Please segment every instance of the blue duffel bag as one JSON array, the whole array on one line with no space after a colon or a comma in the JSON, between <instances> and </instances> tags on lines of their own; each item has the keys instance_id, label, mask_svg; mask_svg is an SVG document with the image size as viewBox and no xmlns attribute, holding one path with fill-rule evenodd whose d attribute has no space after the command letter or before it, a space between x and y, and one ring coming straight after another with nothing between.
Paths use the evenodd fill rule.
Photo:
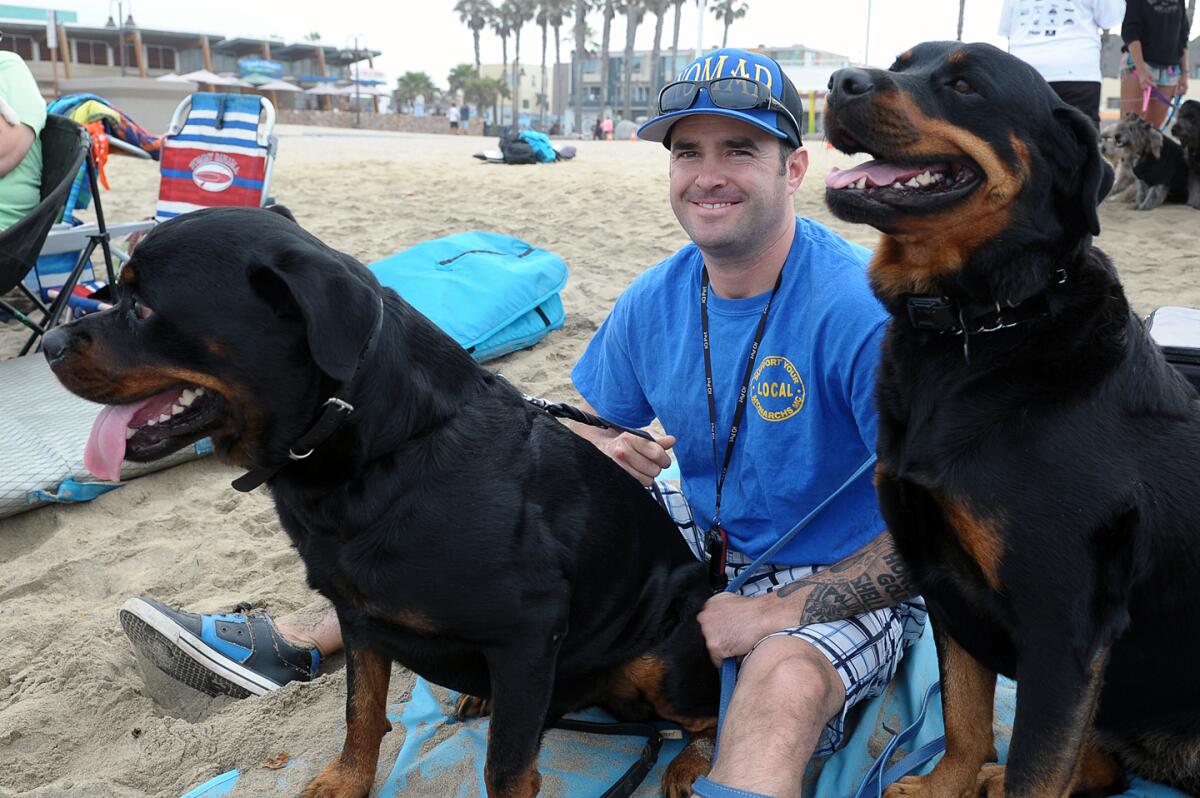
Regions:
<instances>
[{"instance_id":1,"label":"blue duffel bag","mask_svg":"<svg viewBox=\"0 0 1200 798\"><path fill-rule=\"evenodd\" d=\"M568 278L568 267L559 256L508 235L475 231L429 240L369 265L382 284L393 289L472 354L479 363L531 346L551 331L563 327L565 312L559 295Z\"/></svg>"}]
</instances>

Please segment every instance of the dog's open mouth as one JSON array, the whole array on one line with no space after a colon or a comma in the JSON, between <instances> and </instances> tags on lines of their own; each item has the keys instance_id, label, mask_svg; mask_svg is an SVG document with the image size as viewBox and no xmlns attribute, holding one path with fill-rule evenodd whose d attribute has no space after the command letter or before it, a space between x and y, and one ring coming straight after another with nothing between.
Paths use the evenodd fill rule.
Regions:
<instances>
[{"instance_id":1,"label":"dog's open mouth","mask_svg":"<svg viewBox=\"0 0 1200 798\"><path fill-rule=\"evenodd\" d=\"M174 388L130 404L106 406L97 416L85 449L84 462L89 471L99 478L113 481L120 480L120 463L126 459L143 462L155 460L203 437L224 419L224 400L216 392L200 387L188 385Z\"/></svg>"},{"instance_id":2,"label":"dog's open mouth","mask_svg":"<svg viewBox=\"0 0 1200 798\"><path fill-rule=\"evenodd\" d=\"M903 162L894 161L872 160L845 170L834 167L826 177L827 198L860 206L880 205L894 208L918 211L936 208L957 201L981 182L978 167L964 160L953 159L942 161Z\"/></svg>"}]
</instances>

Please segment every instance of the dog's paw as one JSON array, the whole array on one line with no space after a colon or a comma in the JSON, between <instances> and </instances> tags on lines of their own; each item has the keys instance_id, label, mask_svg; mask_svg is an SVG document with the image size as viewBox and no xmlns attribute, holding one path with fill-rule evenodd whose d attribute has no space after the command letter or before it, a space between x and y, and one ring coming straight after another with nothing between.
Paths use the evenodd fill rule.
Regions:
<instances>
[{"instance_id":1,"label":"dog's paw","mask_svg":"<svg viewBox=\"0 0 1200 798\"><path fill-rule=\"evenodd\" d=\"M707 774L710 770L713 751L713 742L710 736L695 736L666 769L661 782L661 793L664 798L688 798L692 793L692 785L699 777Z\"/></svg>"},{"instance_id":2,"label":"dog's paw","mask_svg":"<svg viewBox=\"0 0 1200 798\"><path fill-rule=\"evenodd\" d=\"M977 777L977 794L986 798L1004 798L1004 787L1005 765L993 764L984 764Z\"/></svg>"},{"instance_id":3,"label":"dog's paw","mask_svg":"<svg viewBox=\"0 0 1200 798\"><path fill-rule=\"evenodd\" d=\"M456 704L455 711L455 716L458 720L463 721L475 718L486 717L490 712L490 699L482 698L466 694L462 694L459 698Z\"/></svg>"},{"instance_id":4,"label":"dog's paw","mask_svg":"<svg viewBox=\"0 0 1200 798\"><path fill-rule=\"evenodd\" d=\"M300 798L365 798L368 794L374 778L374 772L363 773L343 764L340 754L316 776L301 792Z\"/></svg>"},{"instance_id":5,"label":"dog's paw","mask_svg":"<svg viewBox=\"0 0 1200 798\"><path fill-rule=\"evenodd\" d=\"M944 783L945 779L939 779L936 772L923 776L906 776L886 788L883 794L885 798L976 798L975 783L970 783L957 787L948 787Z\"/></svg>"}]
</instances>

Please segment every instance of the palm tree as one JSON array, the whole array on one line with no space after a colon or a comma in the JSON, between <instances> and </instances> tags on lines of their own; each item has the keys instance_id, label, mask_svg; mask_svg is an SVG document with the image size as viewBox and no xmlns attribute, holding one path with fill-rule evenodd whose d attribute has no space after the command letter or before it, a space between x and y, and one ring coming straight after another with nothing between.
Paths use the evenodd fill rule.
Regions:
<instances>
[{"instance_id":1,"label":"palm tree","mask_svg":"<svg viewBox=\"0 0 1200 798\"><path fill-rule=\"evenodd\" d=\"M738 0L718 0L711 9L714 16L723 23L724 27L722 42L722 48L727 46L729 28L735 20L745 17L748 10L747 4Z\"/></svg>"},{"instance_id":2,"label":"palm tree","mask_svg":"<svg viewBox=\"0 0 1200 798\"><path fill-rule=\"evenodd\" d=\"M962 41L962 35L964 20L965 0L959 0L959 9L957 27L957 32L956 41Z\"/></svg>"},{"instance_id":3,"label":"palm tree","mask_svg":"<svg viewBox=\"0 0 1200 798\"><path fill-rule=\"evenodd\" d=\"M436 95L437 90L432 78L426 72L416 72L408 71L398 79L394 97L397 108L412 105L417 96L423 95L431 102Z\"/></svg>"},{"instance_id":4,"label":"palm tree","mask_svg":"<svg viewBox=\"0 0 1200 798\"><path fill-rule=\"evenodd\" d=\"M520 54L521 32L525 24L533 19L535 14L535 0L504 0L503 6L509 9L511 29L514 37L513 82L513 123L515 127L520 111L520 86L522 71L520 65Z\"/></svg>"},{"instance_id":5,"label":"palm tree","mask_svg":"<svg viewBox=\"0 0 1200 798\"><path fill-rule=\"evenodd\" d=\"M650 75L650 89L652 98L657 96L657 91L660 87L660 71L661 41L665 16L671 0L645 0L646 10L654 14L656 18L654 36L650 64L651 68Z\"/></svg>"},{"instance_id":6,"label":"palm tree","mask_svg":"<svg viewBox=\"0 0 1200 798\"><path fill-rule=\"evenodd\" d=\"M475 66L467 63L456 65L450 72L447 77L448 89L448 93L452 95L463 89L468 81L473 78L478 77Z\"/></svg>"},{"instance_id":7,"label":"palm tree","mask_svg":"<svg viewBox=\"0 0 1200 798\"><path fill-rule=\"evenodd\" d=\"M680 33L681 15L681 8L685 0L668 0L674 7L673 35L671 52L672 56L670 71L672 75L678 72L678 46Z\"/></svg>"},{"instance_id":8,"label":"palm tree","mask_svg":"<svg viewBox=\"0 0 1200 798\"><path fill-rule=\"evenodd\" d=\"M612 21L615 16L614 0L603 0L603 23L600 53L601 105L602 112L609 103L609 53L611 38L611 31Z\"/></svg>"},{"instance_id":9,"label":"palm tree","mask_svg":"<svg viewBox=\"0 0 1200 798\"><path fill-rule=\"evenodd\" d=\"M623 64L622 87L622 94L624 102L622 119L632 120L632 77L634 46L637 28L643 20L646 12L646 0L618 0L620 13L625 14L627 25Z\"/></svg>"},{"instance_id":10,"label":"palm tree","mask_svg":"<svg viewBox=\"0 0 1200 798\"><path fill-rule=\"evenodd\" d=\"M507 47L508 38L511 33L510 20L506 7L502 6L492 10L489 19L489 23L493 31L500 37L502 45L502 82L508 85L508 70ZM503 122L498 114L495 122L499 124Z\"/></svg>"},{"instance_id":11,"label":"palm tree","mask_svg":"<svg viewBox=\"0 0 1200 798\"><path fill-rule=\"evenodd\" d=\"M582 84L583 64L586 53L585 41L587 32L586 16L589 9L589 0L575 0L574 13L575 18L574 35L575 42L572 63L572 103L574 110L574 130L578 133L582 131L582 111L583 89Z\"/></svg>"},{"instance_id":12,"label":"palm tree","mask_svg":"<svg viewBox=\"0 0 1200 798\"><path fill-rule=\"evenodd\" d=\"M472 78L463 86L464 98L468 103L473 103L480 109L491 106L493 111L493 117L499 119L497 105L500 98L509 96L509 89L506 83L496 78Z\"/></svg>"},{"instance_id":13,"label":"palm tree","mask_svg":"<svg viewBox=\"0 0 1200 798\"><path fill-rule=\"evenodd\" d=\"M458 0L454 8L460 19L472 31L475 57L475 73L478 77L481 66L480 51L480 33L487 25L494 12L494 8L489 0Z\"/></svg>"},{"instance_id":14,"label":"palm tree","mask_svg":"<svg viewBox=\"0 0 1200 798\"><path fill-rule=\"evenodd\" d=\"M570 14L567 5L568 0L538 0L538 6L536 21L542 31L541 68L541 77L542 99L539 118L544 127L547 102L545 91L547 80L546 54L548 39L548 28L553 27L555 34L556 66L560 63L559 30L562 24L564 16Z\"/></svg>"}]
</instances>

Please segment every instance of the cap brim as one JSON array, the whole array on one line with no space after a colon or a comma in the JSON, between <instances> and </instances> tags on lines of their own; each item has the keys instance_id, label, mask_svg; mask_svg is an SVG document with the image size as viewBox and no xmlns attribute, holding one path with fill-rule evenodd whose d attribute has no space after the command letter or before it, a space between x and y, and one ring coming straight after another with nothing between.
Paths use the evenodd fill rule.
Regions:
<instances>
[{"instance_id":1,"label":"cap brim","mask_svg":"<svg viewBox=\"0 0 1200 798\"><path fill-rule=\"evenodd\" d=\"M789 135L751 115L741 111L719 108L689 108L664 114L642 125L637 131L637 135L640 139L662 143L667 136L671 127L682 117L698 115L710 115L723 116L745 122L765 131L781 139L788 139Z\"/></svg>"}]
</instances>

